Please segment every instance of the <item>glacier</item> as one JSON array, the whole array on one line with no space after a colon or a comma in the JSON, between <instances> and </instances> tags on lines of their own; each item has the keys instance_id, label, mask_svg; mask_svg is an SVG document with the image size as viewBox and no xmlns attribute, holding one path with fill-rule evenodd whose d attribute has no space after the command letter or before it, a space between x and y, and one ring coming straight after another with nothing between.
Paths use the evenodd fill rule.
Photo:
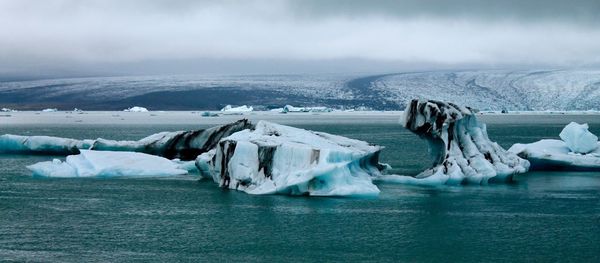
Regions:
<instances>
[{"instance_id":1,"label":"glacier","mask_svg":"<svg viewBox=\"0 0 600 263\"><path fill-rule=\"evenodd\" d=\"M175 162L162 157L142 153L132 152L124 152L102 151L80 150L80 154L67 156L65 161L63 162L58 159L52 161L40 162L26 167L33 172L33 176L66 178L77 177L159 177L183 175L187 174L189 167L185 163Z\"/></svg>"},{"instance_id":2,"label":"glacier","mask_svg":"<svg viewBox=\"0 0 600 263\"><path fill-rule=\"evenodd\" d=\"M426 140L429 144L429 148L434 160L433 167L422 172L415 177L392 175L381 176L378 180L405 183L435 185L446 184L453 185L469 183L474 184L486 184L491 181L510 181L515 174L527 172L530 165L528 161L520 158L516 154L506 151L496 143L491 141L488 137L485 124L478 121L474 112L471 108L434 100L424 100L414 99L408 105L401 121L404 127Z\"/></svg>"},{"instance_id":3,"label":"glacier","mask_svg":"<svg viewBox=\"0 0 600 263\"><path fill-rule=\"evenodd\" d=\"M588 131L588 125L572 122L564 127L560 134L561 140L551 139L543 139L534 143L524 144L515 144L508 150L530 161L531 165L531 170L559 170L582 171L600 171L600 144L597 137Z\"/></svg>"},{"instance_id":4,"label":"glacier","mask_svg":"<svg viewBox=\"0 0 600 263\"><path fill-rule=\"evenodd\" d=\"M279 194L321 196L377 196L380 190L372 183L372 178L379 175L388 167L378 161L382 147L371 145L366 142L320 132L315 132L272 123L260 120L253 129L247 129L233 134L221 140L215 149L198 156L196 164L202 176L211 178L223 188L239 190L251 194Z\"/></svg>"}]
</instances>

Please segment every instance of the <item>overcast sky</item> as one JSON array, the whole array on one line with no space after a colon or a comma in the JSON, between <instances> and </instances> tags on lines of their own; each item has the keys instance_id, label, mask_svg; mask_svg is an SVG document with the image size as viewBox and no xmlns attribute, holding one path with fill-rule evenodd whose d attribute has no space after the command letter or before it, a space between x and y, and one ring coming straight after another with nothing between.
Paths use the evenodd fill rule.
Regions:
<instances>
[{"instance_id":1,"label":"overcast sky","mask_svg":"<svg viewBox=\"0 0 600 263\"><path fill-rule=\"evenodd\" d=\"M392 71L400 68L479 67L585 67L600 65L600 1L511 0L497 1L464 0L348 1L339 0L267 1L242 0L238 1L143 0L0 0L0 75L48 72L82 74L100 72L172 73L180 71L184 73L270 72L285 71Z\"/></svg>"}]
</instances>

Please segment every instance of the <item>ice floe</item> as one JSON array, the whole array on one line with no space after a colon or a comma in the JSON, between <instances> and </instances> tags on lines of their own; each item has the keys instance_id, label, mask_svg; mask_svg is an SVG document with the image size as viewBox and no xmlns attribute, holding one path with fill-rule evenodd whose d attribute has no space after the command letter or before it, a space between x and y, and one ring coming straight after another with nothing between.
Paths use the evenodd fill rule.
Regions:
<instances>
[{"instance_id":1,"label":"ice floe","mask_svg":"<svg viewBox=\"0 0 600 263\"><path fill-rule=\"evenodd\" d=\"M34 176L67 178L72 177L159 177L183 175L188 173L185 163L174 162L162 157L147 154L132 152L124 152L102 151L81 150L79 154L67 156L64 162L57 159L56 160L37 163L26 167L33 172Z\"/></svg>"}]
</instances>

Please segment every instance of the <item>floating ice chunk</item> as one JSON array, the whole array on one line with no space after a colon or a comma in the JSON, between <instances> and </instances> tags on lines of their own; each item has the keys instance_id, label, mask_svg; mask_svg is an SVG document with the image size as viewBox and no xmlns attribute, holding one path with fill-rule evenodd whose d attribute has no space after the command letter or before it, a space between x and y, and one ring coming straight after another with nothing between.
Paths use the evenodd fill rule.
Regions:
<instances>
[{"instance_id":1,"label":"floating ice chunk","mask_svg":"<svg viewBox=\"0 0 600 263\"><path fill-rule=\"evenodd\" d=\"M460 184L464 183L485 184L491 180L498 181L510 181L514 174L527 172L529 166L529 162L520 158L515 154L506 151L496 143L491 141L488 137L485 124L479 122L476 118L474 111L467 107L462 107L455 104L431 100L418 100L414 99L408 106L401 121L406 128L427 140L430 146L430 152L434 158L433 167L414 177L419 180L425 180L427 184ZM397 181L415 181L403 178Z\"/></svg>"},{"instance_id":2,"label":"floating ice chunk","mask_svg":"<svg viewBox=\"0 0 600 263\"><path fill-rule=\"evenodd\" d=\"M1 109L0 110L2 112L17 112L17 110L15 110L8 108L3 108Z\"/></svg>"},{"instance_id":3,"label":"floating ice chunk","mask_svg":"<svg viewBox=\"0 0 600 263\"><path fill-rule=\"evenodd\" d=\"M303 112L330 112L333 110L330 108L322 106L314 107L295 107L290 105L286 105L281 111L283 113Z\"/></svg>"},{"instance_id":4,"label":"floating ice chunk","mask_svg":"<svg viewBox=\"0 0 600 263\"><path fill-rule=\"evenodd\" d=\"M221 109L221 112L226 113L241 113L254 111L252 106L249 107L245 105L237 107L233 107L230 105L228 105Z\"/></svg>"},{"instance_id":5,"label":"floating ice chunk","mask_svg":"<svg viewBox=\"0 0 600 263\"><path fill-rule=\"evenodd\" d=\"M47 136L23 136L6 134L0 136L0 152L9 153L25 153L48 154L64 155L71 154L75 154L79 153L79 149L87 149L91 147L94 141L92 140L79 140Z\"/></svg>"},{"instance_id":6,"label":"floating ice chunk","mask_svg":"<svg viewBox=\"0 0 600 263\"><path fill-rule=\"evenodd\" d=\"M82 150L80 154L67 156L66 161L62 162L56 158L53 161L41 162L26 167L32 171L34 176L53 177L160 177L182 175L187 174L187 170L182 168L181 164L169 160L165 158L141 153L128 152L96 151Z\"/></svg>"},{"instance_id":7,"label":"floating ice chunk","mask_svg":"<svg viewBox=\"0 0 600 263\"><path fill-rule=\"evenodd\" d=\"M376 196L379 192L378 188L371 183L372 176L377 176L387 167L378 162L381 147L370 145L365 142L325 133L311 131L260 121L254 129L249 129L235 133L221 141L213 152L208 152L199 156L195 163L203 176L210 177L222 187L244 191L251 194L279 194L325 196Z\"/></svg>"},{"instance_id":8,"label":"floating ice chunk","mask_svg":"<svg viewBox=\"0 0 600 263\"><path fill-rule=\"evenodd\" d=\"M79 149L103 150L108 151L124 151L141 152L165 157L171 159L179 158L185 161L195 160L197 156L216 147L219 140L236 132L254 127L246 118L232 123L199 130L188 131L166 132L157 133L137 141L122 141L108 140L100 138L95 140L78 140L63 138L44 136L32 136L4 135L0 136L0 153L4 152L13 153L31 153L61 155L75 154L79 153Z\"/></svg>"},{"instance_id":9,"label":"floating ice chunk","mask_svg":"<svg viewBox=\"0 0 600 263\"><path fill-rule=\"evenodd\" d=\"M563 128L559 136L564 141L566 145L572 152L579 153L590 153L598 148L598 137L587 130L589 129L588 124L579 124L575 122L571 122Z\"/></svg>"},{"instance_id":10,"label":"floating ice chunk","mask_svg":"<svg viewBox=\"0 0 600 263\"><path fill-rule=\"evenodd\" d=\"M585 154L573 153L563 140L546 139L528 144L515 144L508 150L527 160L531 163L531 170L560 170L583 171L600 171L600 148L598 146L595 151ZM600 146L600 142L595 145Z\"/></svg>"},{"instance_id":11,"label":"floating ice chunk","mask_svg":"<svg viewBox=\"0 0 600 263\"><path fill-rule=\"evenodd\" d=\"M46 108L48 109L43 109L42 112L55 112L59 111L55 108Z\"/></svg>"},{"instance_id":12,"label":"floating ice chunk","mask_svg":"<svg viewBox=\"0 0 600 263\"><path fill-rule=\"evenodd\" d=\"M148 112L149 110L147 108L138 106L133 106L133 107L123 110L125 112Z\"/></svg>"},{"instance_id":13,"label":"floating ice chunk","mask_svg":"<svg viewBox=\"0 0 600 263\"><path fill-rule=\"evenodd\" d=\"M163 132L151 135L138 141L118 141L101 139L97 139L89 149L96 150L126 151L137 152L141 152L165 157L169 159L195 160L197 156L214 148L220 140L236 132L254 127L246 118L232 123L200 130L171 132Z\"/></svg>"}]
</instances>

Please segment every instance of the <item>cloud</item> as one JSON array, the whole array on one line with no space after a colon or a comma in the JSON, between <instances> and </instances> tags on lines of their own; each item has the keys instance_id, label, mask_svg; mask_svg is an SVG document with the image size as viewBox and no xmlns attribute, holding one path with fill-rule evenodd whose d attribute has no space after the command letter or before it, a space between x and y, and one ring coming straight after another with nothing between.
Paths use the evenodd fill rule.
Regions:
<instances>
[{"instance_id":1,"label":"cloud","mask_svg":"<svg viewBox=\"0 0 600 263\"><path fill-rule=\"evenodd\" d=\"M312 0L302 1L180 1L54 0L41 1L27 0L1 0L0 5L0 71L9 71L16 68L51 67L61 66L67 68L82 64L104 64L137 63L145 61L208 59L212 61L225 60L250 60L310 61L355 59L372 61L439 65L535 65L568 66L597 65L600 61L600 10L598 1L478 1L470 0L448 1L343 1L339 0L321 1Z\"/></svg>"}]
</instances>

